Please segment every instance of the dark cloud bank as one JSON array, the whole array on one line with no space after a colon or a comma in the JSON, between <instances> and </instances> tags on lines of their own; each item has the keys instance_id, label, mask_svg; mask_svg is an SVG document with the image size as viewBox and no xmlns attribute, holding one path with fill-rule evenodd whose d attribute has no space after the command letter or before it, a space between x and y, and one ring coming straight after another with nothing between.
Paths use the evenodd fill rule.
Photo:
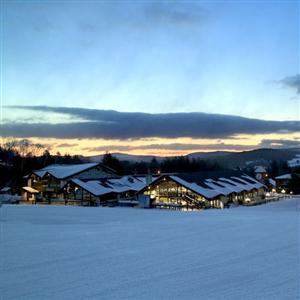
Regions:
<instances>
[{"instance_id":1,"label":"dark cloud bank","mask_svg":"<svg viewBox=\"0 0 300 300\"><path fill-rule=\"evenodd\" d=\"M79 118L87 121L61 124L37 123L20 123L16 122L3 124L1 130L1 136L30 137L81 138L129 139L133 139L153 137L170 138L186 137L197 138L228 138L238 134L261 134L291 132L299 132L300 126L300 121L270 121L246 118L242 117L227 115L200 113L175 113L157 114L117 112L118 111L60 107L33 106L15 106L9 108L16 108L26 110L33 110L39 112L53 112L66 114L72 116L75 120Z\"/></svg>"}]
</instances>

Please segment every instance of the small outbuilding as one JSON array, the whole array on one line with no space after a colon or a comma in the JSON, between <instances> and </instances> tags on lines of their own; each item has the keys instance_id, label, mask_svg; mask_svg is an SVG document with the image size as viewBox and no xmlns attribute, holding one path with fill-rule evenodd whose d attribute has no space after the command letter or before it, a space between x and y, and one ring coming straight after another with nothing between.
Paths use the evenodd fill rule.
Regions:
<instances>
[{"instance_id":1,"label":"small outbuilding","mask_svg":"<svg viewBox=\"0 0 300 300\"><path fill-rule=\"evenodd\" d=\"M26 187L22 187L22 202L26 202L28 203L35 204L40 200L41 200L42 195L41 192L34 188L33 187L25 186Z\"/></svg>"}]
</instances>

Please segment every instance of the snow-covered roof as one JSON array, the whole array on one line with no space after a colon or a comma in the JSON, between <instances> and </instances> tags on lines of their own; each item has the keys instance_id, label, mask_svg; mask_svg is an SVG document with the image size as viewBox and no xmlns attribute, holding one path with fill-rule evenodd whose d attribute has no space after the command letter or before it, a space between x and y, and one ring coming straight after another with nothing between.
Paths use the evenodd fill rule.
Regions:
<instances>
[{"instance_id":1,"label":"snow-covered roof","mask_svg":"<svg viewBox=\"0 0 300 300\"><path fill-rule=\"evenodd\" d=\"M236 186L236 192L247 191L253 190L254 189L258 189L264 187L264 185L258 181L251 177L247 175L243 175L239 177L232 176L234 177L228 178L220 178L220 179L223 183L224 181L233 185Z\"/></svg>"},{"instance_id":2,"label":"snow-covered roof","mask_svg":"<svg viewBox=\"0 0 300 300\"><path fill-rule=\"evenodd\" d=\"M140 178L132 176L126 176L116 179L108 179L107 182L110 185L115 189L120 191L121 192L128 190L129 190L128 187L133 190L137 191L141 189L145 186L145 181L147 180L141 180Z\"/></svg>"},{"instance_id":3,"label":"snow-covered roof","mask_svg":"<svg viewBox=\"0 0 300 300\"><path fill-rule=\"evenodd\" d=\"M146 181L145 177L125 176L119 178L107 178L99 180L84 181L79 179L73 179L70 181L96 196L104 195L110 193L123 193L129 191L138 191L146 186Z\"/></svg>"},{"instance_id":4,"label":"snow-covered roof","mask_svg":"<svg viewBox=\"0 0 300 300\"><path fill-rule=\"evenodd\" d=\"M203 187L196 183L191 183L177 176L175 176L171 175L170 178L180 184L206 198L210 199L223 194L222 192L216 190Z\"/></svg>"},{"instance_id":5,"label":"snow-covered roof","mask_svg":"<svg viewBox=\"0 0 300 300\"><path fill-rule=\"evenodd\" d=\"M232 193L236 192L236 191L233 186L229 186L219 181L210 180L206 180L208 181L205 181L205 184L211 188L225 195L228 195Z\"/></svg>"},{"instance_id":6,"label":"snow-covered roof","mask_svg":"<svg viewBox=\"0 0 300 300\"><path fill-rule=\"evenodd\" d=\"M79 173L96 166L99 164L97 163L85 163L83 164L74 164L70 165L62 164L56 164L50 165L42 169L35 171L33 171L33 174L38 175L36 176L42 177L46 175L47 173L59 179L63 179Z\"/></svg>"},{"instance_id":7,"label":"snow-covered roof","mask_svg":"<svg viewBox=\"0 0 300 300\"><path fill-rule=\"evenodd\" d=\"M254 189L258 189L264 187L264 185L258 181L242 172L238 171L227 172L222 171L220 172L199 172L183 173L179 173L172 175L162 175L156 180L160 180L166 178L166 176L175 182L208 199L212 199L218 196L227 196L233 193L237 193L246 191L250 191ZM141 192L145 189L143 188L139 191Z\"/></svg>"},{"instance_id":8,"label":"snow-covered roof","mask_svg":"<svg viewBox=\"0 0 300 300\"><path fill-rule=\"evenodd\" d=\"M287 161L288 166L291 167L296 167L300 166L300 154L296 154L295 158L292 159Z\"/></svg>"},{"instance_id":9,"label":"snow-covered roof","mask_svg":"<svg viewBox=\"0 0 300 300\"><path fill-rule=\"evenodd\" d=\"M273 179L269 178L269 180L268 180L270 185L271 185L275 187L276 185L276 181Z\"/></svg>"},{"instance_id":10,"label":"snow-covered roof","mask_svg":"<svg viewBox=\"0 0 300 300\"><path fill-rule=\"evenodd\" d=\"M242 175L242 176L238 178L236 177L232 177L232 178L242 182L243 183L244 183L248 186L253 189L254 188L259 189L257 188L265 187L263 186L265 185L251 177L246 175Z\"/></svg>"},{"instance_id":11,"label":"snow-covered roof","mask_svg":"<svg viewBox=\"0 0 300 300\"><path fill-rule=\"evenodd\" d=\"M41 193L39 191L31 187L27 186L23 187L22 188L22 189L32 194L37 193Z\"/></svg>"},{"instance_id":12,"label":"snow-covered roof","mask_svg":"<svg viewBox=\"0 0 300 300\"><path fill-rule=\"evenodd\" d=\"M225 187L229 191L231 191L226 194L227 195L234 192L235 193L237 193L245 190L244 188L238 187L238 186L228 182L224 181L221 180L221 179L217 181L218 184Z\"/></svg>"},{"instance_id":13,"label":"snow-covered roof","mask_svg":"<svg viewBox=\"0 0 300 300\"><path fill-rule=\"evenodd\" d=\"M6 192L11 190L11 187L3 187L0 191L1 192Z\"/></svg>"},{"instance_id":14,"label":"snow-covered roof","mask_svg":"<svg viewBox=\"0 0 300 300\"><path fill-rule=\"evenodd\" d=\"M229 184L233 186L235 191L238 192L247 191L247 187L246 186L231 179L225 178L220 178L220 182L223 183L223 182L227 184L227 185Z\"/></svg>"},{"instance_id":15,"label":"snow-covered roof","mask_svg":"<svg viewBox=\"0 0 300 300\"><path fill-rule=\"evenodd\" d=\"M255 173L266 173L267 172L265 168L266 167L260 166L256 166L255 169Z\"/></svg>"},{"instance_id":16,"label":"snow-covered roof","mask_svg":"<svg viewBox=\"0 0 300 300\"><path fill-rule=\"evenodd\" d=\"M113 190L111 188L101 185L99 181L89 181L85 182L79 179L72 179L71 181L80 187L94 195L97 196L108 194L113 192Z\"/></svg>"},{"instance_id":17,"label":"snow-covered roof","mask_svg":"<svg viewBox=\"0 0 300 300\"><path fill-rule=\"evenodd\" d=\"M292 179L292 178L291 174L286 174L279 176L275 177L275 179L280 179L278 180L283 179Z\"/></svg>"}]
</instances>

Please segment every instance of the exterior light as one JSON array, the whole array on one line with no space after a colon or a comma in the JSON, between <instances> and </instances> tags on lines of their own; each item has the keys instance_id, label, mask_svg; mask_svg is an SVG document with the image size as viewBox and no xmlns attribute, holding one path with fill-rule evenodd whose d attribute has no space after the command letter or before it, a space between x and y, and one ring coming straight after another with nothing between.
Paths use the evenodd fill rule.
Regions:
<instances>
[{"instance_id":1,"label":"exterior light","mask_svg":"<svg viewBox=\"0 0 300 300\"><path fill-rule=\"evenodd\" d=\"M268 193L267 191L266 196L269 197L270 195L269 191Z\"/></svg>"},{"instance_id":2,"label":"exterior light","mask_svg":"<svg viewBox=\"0 0 300 300\"><path fill-rule=\"evenodd\" d=\"M160 175L161 173L160 169L159 171L158 169L157 174Z\"/></svg>"},{"instance_id":3,"label":"exterior light","mask_svg":"<svg viewBox=\"0 0 300 300\"><path fill-rule=\"evenodd\" d=\"M281 191L282 194L285 194L286 192L283 188Z\"/></svg>"},{"instance_id":4,"label":"exterior light","mask_svg":"<svg viewBox=\"0 0 300 300\"><path fill-rule=\"evenodd\" d=\"M290 194L293 194L293 191L291 191Z\"/></svg>"},{"instance_id":5,"label":"exterior light","mask_svg":"<svg viewBox=\"0 0 300 300\"><path fill-rule=\"evenodd\" d=\"M276 191L276 189L272 189L272 192L275 193Z\"/></svg>"}]
</instances>

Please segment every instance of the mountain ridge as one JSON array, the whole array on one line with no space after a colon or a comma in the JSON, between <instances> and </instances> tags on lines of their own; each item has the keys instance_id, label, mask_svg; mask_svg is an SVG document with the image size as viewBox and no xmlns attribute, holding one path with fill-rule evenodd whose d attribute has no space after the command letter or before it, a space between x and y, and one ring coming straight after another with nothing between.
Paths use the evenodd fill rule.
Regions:
<instances>
[{"instance_id":1,"label":"mountain ridge","mask_svg":"<svg viewBox=\"0 0 300 300\"><path fill-rule=\"evenodd\" d=\"M254 150L244 151L223 151L201 152L194 152L181 156L186 157L193 159L198 159L214 161L222 164L227 167L240 166L246 166L250 164L260 164L267 165L269 161L276 160L278 161L281 160L285 161L293 158L296 154L300 153L300 148L286 148L282 149L266 148L259 148ZM168 158L173 158L179 156L167 156L167 157L152 155L136 155L118 152L112 152L111 154L115 157L122 161L139 162L150 162L154 157L157 161L161 161ZM91 161L99 162L103 159L104 154L93 156L86 157Z\"/></svg>"}]
</instances>

